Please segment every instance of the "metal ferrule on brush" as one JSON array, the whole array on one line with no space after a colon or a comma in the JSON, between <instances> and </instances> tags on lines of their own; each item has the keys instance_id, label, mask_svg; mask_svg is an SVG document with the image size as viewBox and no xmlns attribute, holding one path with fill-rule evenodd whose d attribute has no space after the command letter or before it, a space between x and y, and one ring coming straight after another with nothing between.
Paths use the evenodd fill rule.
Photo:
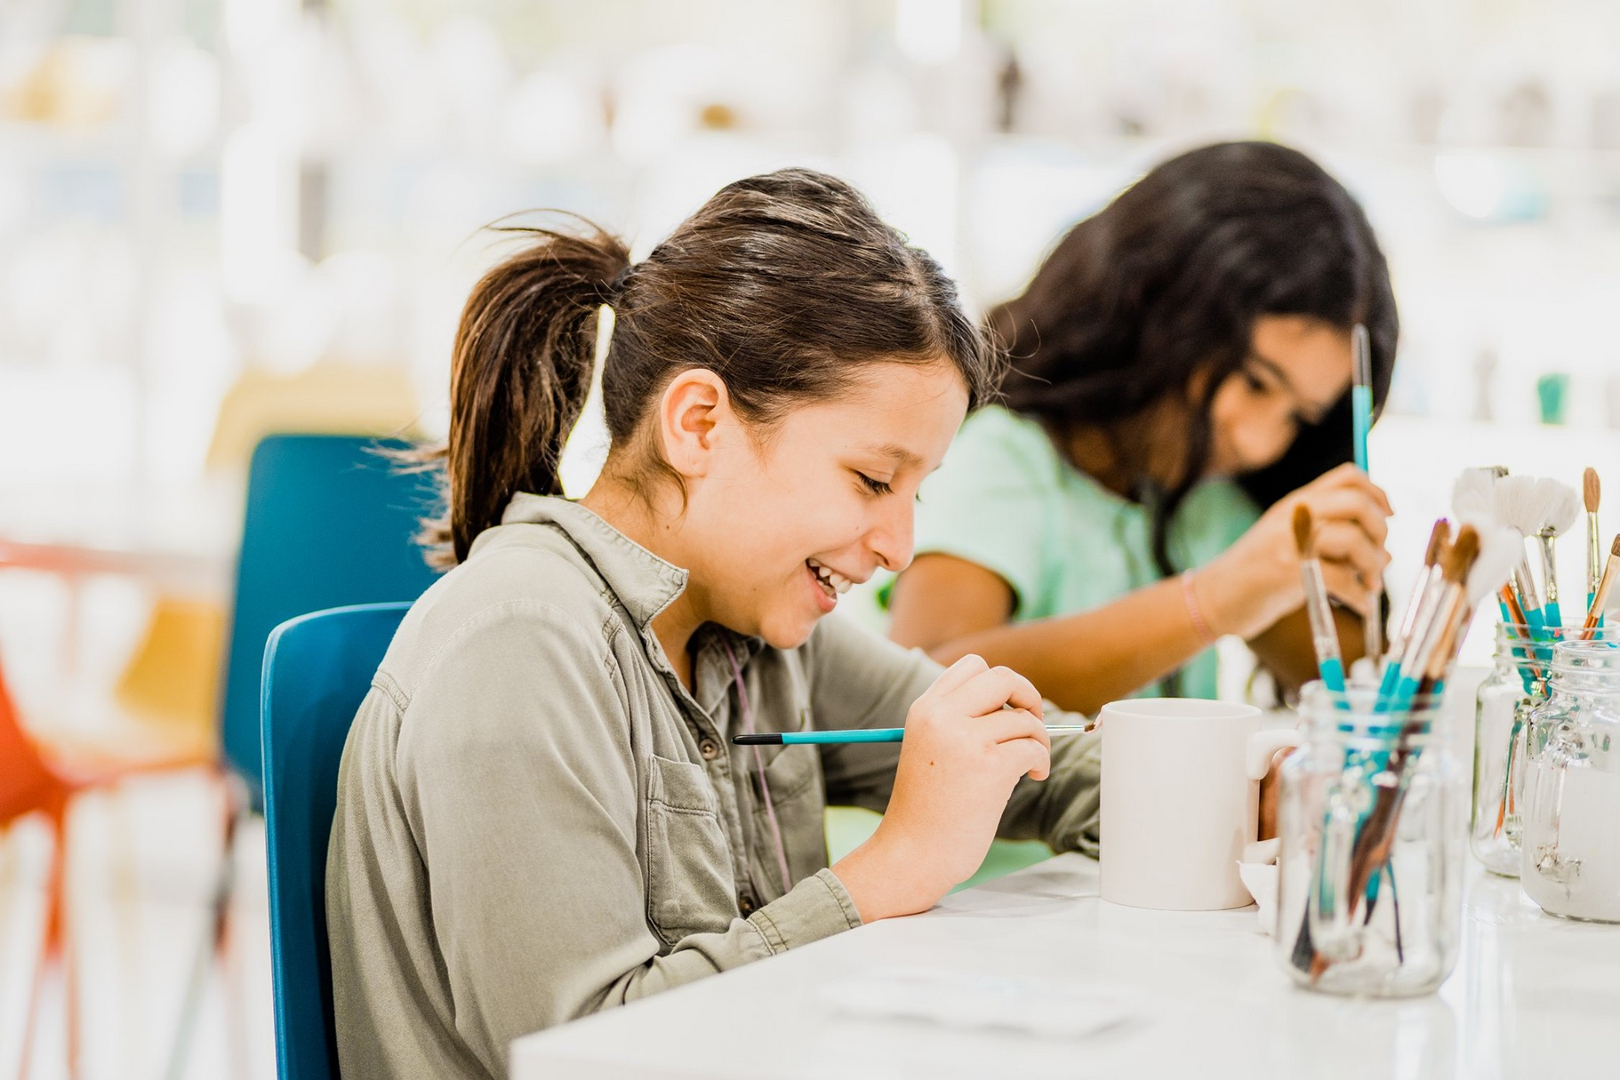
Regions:
<instances>
[{"instance_id":1,"label":"metal ferrule on brush","mask_svg":"<svg viewBox=\"0 0 1620 1080\"><path fill-rule=\"evenodd\" d=\"M1326 661L1342 661L1337 632L1320 563L1314 559L1308 559L1301 563L1307 612L1310 623L1314 647L1319 665Z\"/></svg>"},{"instance_id":2,"label":"metal ferrule on brush","mask_svg":"<svg viewBox=\"0 0 1620 1080\"><path fill-rule=\"evenodd\" d=\"M1534 619L1539 616L1542 606L1539 592L1530 569L1527 555L1521 555L1518 563L1513 572L1513 583L1528 618Z\"/></svg>"},{"instance_id":3,"label":"metal ferrule on brush","mask_svg":"<svg viewBox=\"0 0 1620 1080\"><path fill-rule=\"evenodd\" d=\"M1586 590L1589 597L1596 592L1602 569L1601 546L1598 515L1590 512L1586 514L1587 520L1587 535L1588 557Z\"/></svg>"},{"instance_id":4,"label":"metal ferrule on brush","mask_svg":"<svg viewBox=\"0 0 1620 1080\"><path fill-rule=\"evenodd\" d=\"M1555 534L1544 530L1538 534L1541 545L1543 558L1545 602L1547 606L1555 605L1558 601L1558 592L1555 551Z\"/></svg>"}]
</instances>

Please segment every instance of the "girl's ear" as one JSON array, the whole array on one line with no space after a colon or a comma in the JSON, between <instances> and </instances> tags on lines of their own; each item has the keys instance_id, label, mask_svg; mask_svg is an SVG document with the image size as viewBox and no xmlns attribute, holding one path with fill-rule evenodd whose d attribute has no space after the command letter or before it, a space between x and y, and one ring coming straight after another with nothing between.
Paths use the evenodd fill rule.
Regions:
<instances>
[{"instance_id":1,"label":"girl's ear","mask_svg":"<svg viewBox=\"0 0 1620 1080\"><path fill-rule=\"evenodd\" d=\"M660 399L657 419L659 444L669 465L684 478L696 478L708 475L716 450L726 441L736 422L725 384L715 372L704 368L688 368L677 375L665 389Z\"/></svg>"}]
</instances>

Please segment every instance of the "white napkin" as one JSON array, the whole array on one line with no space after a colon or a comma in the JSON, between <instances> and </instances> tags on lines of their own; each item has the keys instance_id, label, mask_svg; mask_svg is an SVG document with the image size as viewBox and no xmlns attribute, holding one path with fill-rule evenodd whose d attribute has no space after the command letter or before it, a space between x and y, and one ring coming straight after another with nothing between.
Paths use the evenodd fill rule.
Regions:
<instances>
[{"instance_id":1,"label":"white napkin","mask_svg":"<svg viewBox=\"0 0 1620 1080\"><path fill-rule=\"evenodd\" d=\"M1259 931L1269 936L1275 935L1279 869L1276 864L1280 845L1280 838L1246 844L1238 867L1240 879L1257 905Z\"/></svg>"}]
</instances>

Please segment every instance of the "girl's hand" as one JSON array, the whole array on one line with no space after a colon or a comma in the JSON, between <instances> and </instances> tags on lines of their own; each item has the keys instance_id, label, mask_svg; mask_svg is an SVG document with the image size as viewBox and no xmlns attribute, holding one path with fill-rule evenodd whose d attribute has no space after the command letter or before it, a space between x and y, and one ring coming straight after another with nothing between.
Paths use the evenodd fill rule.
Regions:
<instances>
[{"instance_id":1,"label":"girl's hand","mask_svg":"<svg viewBox=\"0 0 1620 1080\"><path fill-rule=\"evenodd\" d=\"M1043 781L1050 767L1050 741L1042 720L1042 700L1030 681L1006 668L991 668L977 655L967 655L945 671L909 710L893 793L880 826L873 836L833 868L866 921L923 911L980 867L1011 793L1021 776Z\"/></svg>"},{"instance_id":2,"label":"girl's hand","mask_svg":"<svg viewBox=\"0 0 1620 1080\"><path fill-rule=\"evenodd\" d=\"M1390 558L1384 547L1391 508L1385 493L1354 465L1345 463L1275 503L1232 547L1197 573L1195 583L1201 608L1214 633L1253 638L1302 605L1304 593L1292 523L1295 506L1308 505L1316 524L1315 543L1329 595L1363 616L1370 611Z\"/></svg>"}]
</instances>

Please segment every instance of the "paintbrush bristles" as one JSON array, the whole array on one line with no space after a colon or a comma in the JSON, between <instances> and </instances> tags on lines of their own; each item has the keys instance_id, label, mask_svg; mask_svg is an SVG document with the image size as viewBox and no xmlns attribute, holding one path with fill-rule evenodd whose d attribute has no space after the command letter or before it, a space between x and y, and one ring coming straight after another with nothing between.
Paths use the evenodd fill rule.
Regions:
<instances>
[{"instance_id":1,"label":"paintbrush bristles","mask_svg":"<svg viewBox=\"0 0 1620 1080\"><path fill-rule=\"evenodd\" d=\"M1467 577L1466 586L1467 600L1470 608L1497 591L1509 581L1521 544L1518 535L1512 529L1493 527L1478 529L1479 552Z\"/></svg>"},{"instance_id":2,"label":"paintbrush bristles","mask_svg":"<svg viewBox=\"0 0 1620 1080\"><path fill-rule=\"evenodd\" d=\"M1478 556L1480 548L1479 536L1472 525L1464 525L1458 532L1456 541L1445 554L1440 564L1444 580L1449 583L1461 585L1465 582L1468 574ZM1617 546L1620 546L1620 538L1617 538Z\"/></svg>"},{"instance_id":3,"label":"paintbrush bristles","mask_svg":"<svg viewBox=\"0 0 1620 1080\"><path fill-rule=\"evenodd\" d=\"M1295 507L1293 515L1293 531L1297 550L1301 559L1313 558L1313 520L1310 508L1302 503Z\"/></svg>"},{"instance_id":4,"label":"paintbrush bristles","mask_svg":"<svg viewBox=\"0 0 1620 1080\"><path fill-rule=\"evenodd\" d=\"M1450 539L1450 523L1443 518L1436 521L1429 540L1424 559L1425 568L1437 565L1441 554L1448 544Z\"/></svg>"},{"instance_id":5,"label":"paintbrush bristles","mask_svg":"<svg viewBox=\"0 0 1620 1080\"><path fill-rule=\"evenodd\" d=\"M1583 472L1583 497L1584 507L1587 513L1594 514L1599 512L1601 492L1599 476L1595 469L1588 467Z\"/></svg>"},{"instance_id":6,"label":"paintbrush bristles","mask_svg":"<svg viewBox=\"0 0 1620 1080\"><path fill-rule=\"evenodd\" d=\"M1493 490L1498 477L1492 468L1469 468L1463 470L1454 483L1452 497L1452 512L1460 518L1488 518L1492 516L1492 500Z\"/></svg>"},{"instance_id":7,"label":"paintbrush bristles","mask_svg":"<svg viewBox=\"0 0 1620 1080\"><path fill-rule=\"evenodd\" d=\"M1511 526L1527 538L1533 537L1545 529L1550 529L1553 535L1560 535L1572 525L1580 514L1580 503L1573 489L1552 478L1525 476L1508 476L1497 481L1491 491L1491 506L1493 514L1499 523Z\"/></svg>"}]
</instances>

